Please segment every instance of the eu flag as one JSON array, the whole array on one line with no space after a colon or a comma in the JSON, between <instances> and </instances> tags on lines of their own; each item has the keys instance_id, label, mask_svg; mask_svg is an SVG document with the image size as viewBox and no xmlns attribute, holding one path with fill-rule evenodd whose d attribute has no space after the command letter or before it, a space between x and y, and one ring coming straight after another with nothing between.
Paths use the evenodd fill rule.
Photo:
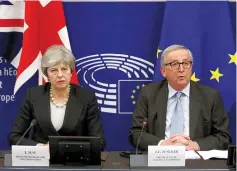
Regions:
<instances>
[{"instance_id":1,"label":"eu flag","mask_svg":"<svg viewBox=\"0 0 237 171\"><path fill-rule=\"evenodd\" d=\"M118 86L119 94L119 114L132 114L135 108L138 95L139 95L141 88L150 83L151 83L152 80L119 80L119 88Z\"/></svg>"},{"instance_id":2,"label":"eu flag","mask_svg":"<svg viewBox=\"0 0 237 171\"><path fill-rule=\"evenodd\" d=\"M233 143L235 143L236 135L235 129L236 123L236 72L236 54L235 33L233 32L230 13L229 2L225 1L207 2L204 1L200 2L173 2L168 1L166 4L162 29L160 42L159 42L156 67L154 77L154 82L163 78L159 71L160 65L160 54L165 48L173 44L178 44L183 45L189 49L190 49L194 56L194 60L192 80L216 88L221 93L225 108L228 113L230 121L230 130L232 137Z\"/></svg>"}]
</instances>

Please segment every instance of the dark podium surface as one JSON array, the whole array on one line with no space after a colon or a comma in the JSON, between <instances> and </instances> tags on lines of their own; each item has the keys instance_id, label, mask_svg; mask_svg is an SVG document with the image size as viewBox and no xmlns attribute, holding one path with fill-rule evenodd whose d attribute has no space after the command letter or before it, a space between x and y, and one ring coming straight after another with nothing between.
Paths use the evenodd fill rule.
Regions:
<instances>
[{"instance_id":1,"label":"dark podium surface","mask_svg":"<svg viewBox=\"0 0 237 171\"><path fill-rule=\"evenodd\" d=\"M132 169L129 168L129 159L120 156L120 152L102 152L102 159L106 161L102 161L101 170L155 170L162 170L166 171L173 170L210 170L208 171L215 170L229 170L226 164L226 160L186 160L185 165L187 166L183 167L179 167L171 168L165 167L159 168L155 167L155 168L152 167ZM60 166L40 167L4 167L4 161L3 156L4 152L0 150L0 171L3 171L20 170L18 169L25 170L43 171L48 170L99 170L101 169L92 169L94 168L89 166L87 167L74 167Z\"/></svg>"}]
</instances>

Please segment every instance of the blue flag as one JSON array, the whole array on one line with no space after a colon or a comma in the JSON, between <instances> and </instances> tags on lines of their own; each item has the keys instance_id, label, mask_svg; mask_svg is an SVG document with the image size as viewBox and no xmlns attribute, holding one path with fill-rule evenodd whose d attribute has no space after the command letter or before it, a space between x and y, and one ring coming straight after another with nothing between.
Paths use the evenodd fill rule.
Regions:
<instances>
[{"instance_id":1,"label":"blue flag","mask_svg":"<svg viewBox=\"0 0 237 171\"><path fill-rule=\"evenodd\" d=\"M229 2L194 2L189 2L167 2L165 10L160 42L159 42L156 66L153 81L158 81L162 79L162 76L160 72L160 55L165 48L173 44L178 44L183 45L187 48L190 49L194 57L193 74L191 78L194 82L199 82L217 89L221 94L224 102L225 108L228 113L230 121L230 130L234 144L236 135L235 130L236 122L236 63L236 52L235 35L233 31L233 27L231 21Z\"/></svg>"}]
</instances>

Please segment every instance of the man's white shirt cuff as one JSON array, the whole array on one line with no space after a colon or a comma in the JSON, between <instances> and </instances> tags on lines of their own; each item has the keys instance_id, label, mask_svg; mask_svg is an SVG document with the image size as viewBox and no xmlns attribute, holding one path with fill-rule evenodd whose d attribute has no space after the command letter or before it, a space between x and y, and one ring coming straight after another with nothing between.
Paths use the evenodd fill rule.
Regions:
<instances>
[{"instance_id":1,"label":"man's white shirt cuff","mask_svg":"<svg viewBox=\"0 0 237 171\"><path fill-rule=\"evenodd\" d=\"M164 140L160 140L158 144L159 147Z\"/></svg>"}]
</instances>

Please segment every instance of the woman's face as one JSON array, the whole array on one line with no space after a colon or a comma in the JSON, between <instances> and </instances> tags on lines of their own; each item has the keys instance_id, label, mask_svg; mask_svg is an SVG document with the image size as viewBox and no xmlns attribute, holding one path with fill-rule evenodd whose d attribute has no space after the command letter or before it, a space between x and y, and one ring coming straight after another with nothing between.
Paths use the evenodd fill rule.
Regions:
<instances>
[{"instance_id":1,"label":"woman's face","mask_svg":"<svg viewBox=\"0 0 237 171\"><path fill-rule=\"evenodd\" d=\"M71 78L71 71L70 66L64 63L60 63L47 69L47 71L48 79L51 84L52 88L59 89L65 89L69 85Z\"/></svg>"}]
</instances>

